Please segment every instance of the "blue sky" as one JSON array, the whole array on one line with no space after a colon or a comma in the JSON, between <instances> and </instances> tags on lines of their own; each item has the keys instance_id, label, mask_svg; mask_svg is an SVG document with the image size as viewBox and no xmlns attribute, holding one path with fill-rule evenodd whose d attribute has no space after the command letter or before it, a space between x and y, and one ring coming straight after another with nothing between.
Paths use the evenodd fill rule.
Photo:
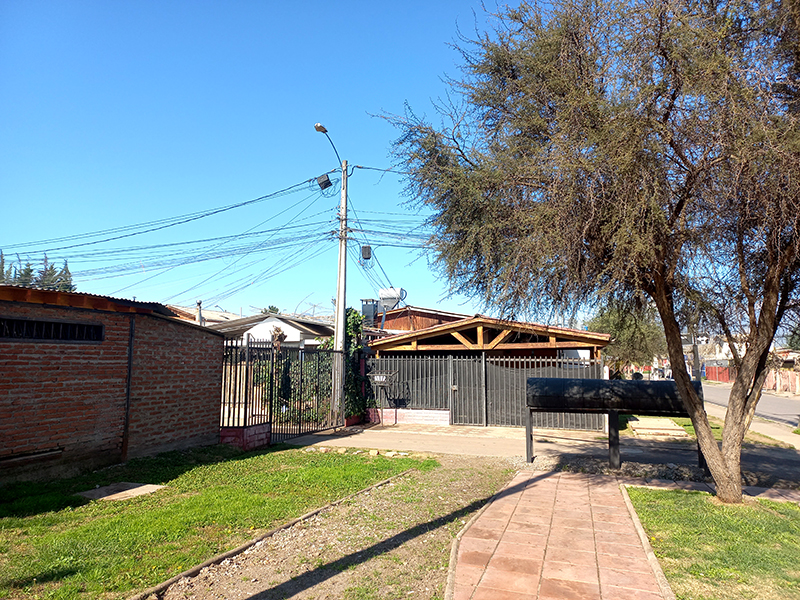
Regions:
<instances>
[{"instance_id":1,"label":"blue sky","mask_svg":"<svg viewBox=\"0 0 800 600\"><path fill-rule=\"evenodd\" d=\"M325 124L343 160L373 169L355 169L349 180L350 220L356 231L348 264L347 305L359 307L361 298L374 297L380 284L406 288L408 304L472 313L482 308L462 297L446 299L447 283L434 275L420 250L396 246L418 246L422 217L406 205L401 176L374 170L392 167L390 148L399 132L377 115L402 113L407 102L417 113L435 117L432 102L447 92L444 76L458 76L459 53L449 46L459 34L484 28L486 17L478 0L453 0L389 2L97 1L0 0L0 197L3 219L0 247L8 260L40 261L44 252L59 264L67 257L79 291L187 305L202 299L205 307L252 314L256 307L275 305L287 312L331 313L336 281L337 244L335 238L339 175L331 195L303 182L339 167L326 137L313 129L316 122ZM356 258L359 243L372 243L377 262L360 266ZM209 216L206 212L267 196L264 200ZM169 220L182 215L195 215L184 224ZM93 236L60 239L95 232Z\"/></svg>"}]
</instances>

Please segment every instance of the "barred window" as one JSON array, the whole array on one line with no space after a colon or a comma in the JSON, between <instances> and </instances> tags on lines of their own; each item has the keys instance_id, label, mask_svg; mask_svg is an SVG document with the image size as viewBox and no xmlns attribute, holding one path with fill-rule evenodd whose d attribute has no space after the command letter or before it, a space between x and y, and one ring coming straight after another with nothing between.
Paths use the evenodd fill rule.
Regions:
<instances>
[{"instance_id":1,"label":"barred window","mask_svg":"<svg viewBox=\"0 0 800 600\"><path fill-rule=\"evenodd\" d=\"M104 338L104 326L100 324L81 323L60 321L49 321L0 317L0 340L69 341L78 341L101 342Z\"/></svg>"}]
</instances>

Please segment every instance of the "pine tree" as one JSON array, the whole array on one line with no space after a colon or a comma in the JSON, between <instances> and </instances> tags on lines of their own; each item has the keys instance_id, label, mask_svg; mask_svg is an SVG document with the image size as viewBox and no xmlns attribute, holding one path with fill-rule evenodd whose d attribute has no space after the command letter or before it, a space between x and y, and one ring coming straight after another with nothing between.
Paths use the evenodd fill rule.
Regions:
<instances>
[{"instance_id":1,"label":"pine tree","mask_svg":"<svg viewBox=\"0 0 800 600\"><path fill-rule=\"evenodd\" d=\"M46 254L45 254L42 267L38 272L33 282L36 287L40 287L46 289L55 289L57 280L59 274L54 264L49 262Z\"/></svg>"},{"instance_id":2,"label":"pine tree","mask_svg":"<svg viewBox=\"0 0 800 600\"><path fill-rule=\"evenodd\" d=\"M68 266L67 260L65 258L64 265L57 275L55 282L55 289L59 291L70 292L75 291L76 287L72 282L72 276Z\"/></svg>"},{"instance_id":3,"label":"pine tree","mask_svg":"<svg viewBox=\"0 0 800 600\"><path fill-rule=\"evenodd\" d=\"M75 291L76 287L72 282L72 277L66 259L62 268L58 270L54 263L50 262L45 254L41 268L37 271L29 260L23 267L21 258L18 254L16 264L12 264L6 267L4 254L0 250L0 284L5 284L31 287L68 292Z\"/></svg>"},{"instance_id":4,"label":"pine tree","mask_svg":"<svg viewBox=\"0 0 800 600\"><path fill-rule=\"evenodd\" d=\"M20 257L18 255L18 260L19 268L15 268L15 284L25 286L33 286L35 274L32 264L28 261L23 268Z\"/></svg>"}]
</instances>

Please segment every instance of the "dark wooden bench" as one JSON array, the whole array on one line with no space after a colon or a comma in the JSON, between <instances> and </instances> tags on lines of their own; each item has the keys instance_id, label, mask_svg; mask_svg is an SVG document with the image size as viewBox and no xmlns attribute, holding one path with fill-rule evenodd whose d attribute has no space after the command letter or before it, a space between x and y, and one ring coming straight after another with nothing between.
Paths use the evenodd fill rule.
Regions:
<instances>
[{"instance_id":1,"label":"dark wooden bench","mask_svg":"<svg viewBox=\"0 0 800 600\"><path fill-rule=\"evenodd\" d=\"M633 414L645 416L689 417L679 396L676 383L671 380L658 381L540 378L528 378L527 383L526 403L528 410L526 422L526 458L528 462L533 462L533 412L603 413L608 414L609 432L609 466L617 470L621 464L619 444L619 414ZM702 401L703 397L701 381L694 381L693 385ZM700 467L706 466L703 459L699 453Z\"/></svg>"}]
</instances>

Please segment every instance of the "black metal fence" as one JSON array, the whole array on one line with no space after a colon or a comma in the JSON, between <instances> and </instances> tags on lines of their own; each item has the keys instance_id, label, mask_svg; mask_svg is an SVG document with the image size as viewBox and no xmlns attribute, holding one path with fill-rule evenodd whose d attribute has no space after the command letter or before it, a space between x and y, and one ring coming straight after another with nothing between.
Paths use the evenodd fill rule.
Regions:
<instances>
[{"instance_id":1,"label":"black metal fence","mask_svg":"<svg viewBox=\"0 0 800 600\"><path fill-rule=\"evenodd\" d=\"M246 427L271 423L271 439L276 442L308 433L334 427L342 423L342 411L332 403L332 373L336 352L329 350L276 347L269 342L250 339L246 344L239 340L227 340L225 345L221 421L221 427Z\"/></svg>"},{"instance_id":2,"label":"black metal fence","mask_svg":"<svg viewBox=\"0 0 800 600\"><path fill-rule=\"evenodd\" d=\"M418 409L445 409L450 411L452 424L461 425L524 426L526 418L526 382L529 377L603 378L603 361L594 360L524 357L492 357L476 354L453 356L385 356L368 359L368 372L392 373L392 383L387 386L373 386L373 394L379 406ZM541 428L572 429L603 431L605 427L604 415L589 414L537 413L534 427Z\"/></svg>"}]
</instances>

